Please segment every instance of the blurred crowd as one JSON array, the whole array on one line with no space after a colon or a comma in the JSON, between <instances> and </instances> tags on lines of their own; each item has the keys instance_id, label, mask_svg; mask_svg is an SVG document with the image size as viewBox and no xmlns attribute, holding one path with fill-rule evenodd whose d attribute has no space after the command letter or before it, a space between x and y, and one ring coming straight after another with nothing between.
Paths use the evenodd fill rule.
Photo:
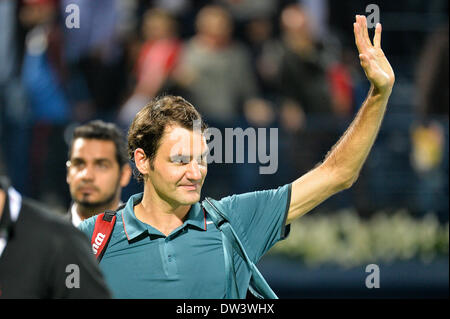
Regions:
<instances>
[{"instance_id":1,"label":"blurred crowd","mask_svg":"<svg viewBox=\"0 0 450 319\"><path fill-rule=\"evenodd\" d=\"M221 197L229 194L276 187L292 181L315 166L342 134L364 100L369 85L361 69L353 40L352 25L355 13L364 14L365 6L357 1L297 0L211 0L0 0L0 170L7 173L18 190L26 195L65 210L70 203L65 164L71 131L78 125L94 119L114 122L126 131L134 116L151 98L163 94L181 95L194 104L205 117L209 126L223 130L227 128L278 128L278 172L272 175L258 175L259 164L211 164L203 191L204 196ZM383 31L382 46L396 73L397 79L386 120L373 151L356 186L326 203L331 210L354 205L362 214L389 207L406 207L416 215L434 211L448 221L448 49L448 1L414 2L414 7L404 7L408 2L379 1ZM395 13L401 18L402 11L418 12L428 16L438 12L433 21L406 38L395 32ZM124 198L140 189L140 185L133 181L123 193ZM391 22L383 22L384 12L390 12ZM79 10L72 10L70 4L76 4Z\"/></svg>"}]
</instances>

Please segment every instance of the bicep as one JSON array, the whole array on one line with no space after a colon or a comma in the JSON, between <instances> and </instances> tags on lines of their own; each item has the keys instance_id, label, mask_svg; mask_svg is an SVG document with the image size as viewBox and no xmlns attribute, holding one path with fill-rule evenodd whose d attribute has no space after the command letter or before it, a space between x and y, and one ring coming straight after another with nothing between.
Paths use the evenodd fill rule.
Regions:
<instances>
[{"instance_id":1,"label":"bicep","mask_svg":"<svg viewBox=\"0 0 450 319\"><path fill-rule=\"evenodd\" d=\"M322 165L315 168L299 178L292 183L292 188L291 199L289 207L287 220L286 224L290 224L293 220L302 216L314 208L328 198L341 190L340 184L336 176L333 171L325 166Z\"/></svg>"},{"instance_id":2,"label":"bicep","mask_svg":"<svg viewBox=\"0 0 450 319\"><path fill-rule=\"evenodd\" d=\"M287 212L291 186L291 184L287 184L276 189L251 192L227 197L216 202L216 206L224 213L245 247L250 258L255 262L271 248L276 242L285 237L285 220Z\"/></svg>"}]
</instances>

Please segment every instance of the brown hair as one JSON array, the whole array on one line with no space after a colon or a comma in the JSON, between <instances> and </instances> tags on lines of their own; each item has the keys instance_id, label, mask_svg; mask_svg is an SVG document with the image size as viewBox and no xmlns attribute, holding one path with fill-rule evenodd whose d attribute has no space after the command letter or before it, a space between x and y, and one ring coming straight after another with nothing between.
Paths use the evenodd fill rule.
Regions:
<instances>
[{"instance_id":1,"label":"brown hair","mask_svg":"<svg viewBox=\"0 0 450 319\"><path fill-rule=\"evenodd\" d=\"M119 166L121 168L128 163L127 152L125 140L124 133L117 125L99 120L93 120L84 125L79 126L75 129L73 133L71 143L68 152L68 159L70 160L72 155L73 149L73 144L75 140L79 138L99 140L111 141L115 144L116 159Z\"/></svg>"},{"instance_id":2,"label":"brown hair","mask_svg":"<svg viewBox=\"0 0 450 319\"><path fill-rule=\"evenodd\" d=\"M149 159L151 165L159 147L166 126L174 124L193 131L194 125L194 121L200 121L202 133L207 127L199 112L195 109L193 105L180 96L167 95L160 97L154 98L151 102L144 106L136 115L130 127L128 134L128 153L130 160L134 162L134 151L138 148L142 148ZM138 181L143 181L143 176L138 170L134 170L134 175Z\"/></svg>"}]
</instances>

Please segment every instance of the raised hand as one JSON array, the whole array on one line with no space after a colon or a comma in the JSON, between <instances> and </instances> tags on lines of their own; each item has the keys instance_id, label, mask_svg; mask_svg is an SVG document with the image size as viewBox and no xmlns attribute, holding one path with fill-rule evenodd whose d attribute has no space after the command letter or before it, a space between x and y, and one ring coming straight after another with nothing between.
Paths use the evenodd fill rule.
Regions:
<instances>
[{"instance_id":1,"label":"raised hand","mask_svg":"<svg viewBox=\"0 0 450 319\"><path fill-rule=\"evenodd\" d=\"M382 28L380 23L377 23L373 40L373 45L368 35L366 16L356 15L356 22L353 24L354 28L355 42L359 52L360 63L365 73L367 78L378 92L390 94L395 80L395 76L391 66L380 46L381 42L381 32Z\"/></svg>"}]
</instances>

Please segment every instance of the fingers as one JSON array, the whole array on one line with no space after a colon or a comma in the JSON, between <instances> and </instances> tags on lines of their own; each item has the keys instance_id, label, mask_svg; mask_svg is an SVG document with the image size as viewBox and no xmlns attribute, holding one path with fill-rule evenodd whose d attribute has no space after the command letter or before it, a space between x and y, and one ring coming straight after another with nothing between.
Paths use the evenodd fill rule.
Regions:
<instances>
[{"instance_id":1,"label":"fingers","mask_svg":"<svg viewBox=\"0 0 450 319\"><path fill-rule=\"evenodd\" d=\"M377 23L376 25L374 38L373 39L374 45L376 48L380 48L381 46L381 35L382 27L380 23Z\"/></svg>"},{"instance_id":2,"label":"fingers","mask_svg":"<svg viewBox=\"0 0 450 319\"><path fill-rule=\"evenodd\" d=\"M361 44L359 38L360 38L359 36L359 32L357 23L355 23L357 22L353 23L354 33L355 39L355 43L359 52L361 52L362 46L361 48Z\"/></svg>"},{"instance_id":3,"label":"fingers","mask_svg":"<svg viewBox=\"0 0 450 319\"><path fill-rule=\"evenodd\" d=\"M364 16L360 16L360 23L363 35L363 38L365 42L368 46L372 46L372 43L369 36L368 30L366 17Z\"/></svg>"},{"instance_id":4,"label":"fingers","mask_svg":"<svg viewBox=\"0 0 450 319\"><path fill-rule=\"evenodd\" d=\"M363 52L366 48L372 46L376 48L381 48L381 37L382 27L380 23L377 23L373 40L373 46L369 36L367 25L367 21L365 16L356 15L355 23L352 25L354 26L355 42L357 46L359 52Z\"/></svg>"},{"instance_id":5,"label":"fingers","mask_svg":"<svg viewBox=\"0 0 450 319\"><path fill-rule=\"evenodd\" d=\"M360 53L364 51L366 47L366 44L364 40L363 39L363 33L362 33L360 21L359 16L356 16L356 22L352 25L354 26L354 30L355 42L359 52L361 52Z\"/></svg>"},{"instance_id":6,"label":"fingers","mask_svg":"<svg viewBox=\"0 0 450 319\"><path fill-rule=\"evenodd\" d=\"M367 47L372 45L368 36L367 26L366 23L365 16L356 15L356 21L354 24L355 41L357 46L360 53L365 51Z\"/></svg>"}]
</instances>

